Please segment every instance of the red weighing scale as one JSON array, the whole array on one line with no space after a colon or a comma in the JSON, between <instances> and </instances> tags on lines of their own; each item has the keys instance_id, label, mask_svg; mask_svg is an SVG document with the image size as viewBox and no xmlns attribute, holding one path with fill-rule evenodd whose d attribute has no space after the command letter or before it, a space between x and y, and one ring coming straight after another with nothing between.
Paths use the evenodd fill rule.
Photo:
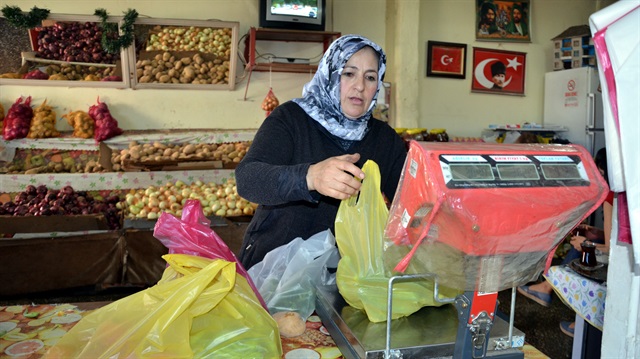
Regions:
<instances>
[{"instance_id":1,"label":"red weighing scale","mask_svg":"<svg viewBox=\"0 0 640 359\"><path fill-rule=\"evenodd\" d=\"M397 273L388 283L391 289L394 280L435 278L434 295L439 285L457 289L461 294L454 298L439 298L443 302L455 304L436 307L425 307L410 316L381 323L368 322L366 313L348 306L335 287L318 287L316 310L345 358L502 358L523 358L523 352L517 348L524 345L524 334L496 314L497 292L523 285L535 279L549 264L555 250L567 234L599 206L607 195L608 187L589 154L583 147L574 145L455 143L421 142L412 141L385 230L386 240L383 256L386 265ZM389 296L388 307L394 306ZM516 304L512 301L511 316Z\"/></svg>"},{"instance_id":2,"label":"red weighing scale","mask_svg":"<svg viewBox=\"0 0 640 359\"><path fill-rule=\"evenodd\" d=\"M588 152L582 146L572 145L457 143L417 142L412 140L401 179L390 212L385 234L389 241L386 248L403 247L411 249L400 260L391 256L385 259L398 272L407 274L434 273L441 284L465 292L455 300L460 316L460 324L454 357L483 357L486 353L488 334L494 318L498 291L523 285L535 279L550 263L556 248L568 233L592 213L606 198L608 187Z\"/></svg>"}]
</instances>

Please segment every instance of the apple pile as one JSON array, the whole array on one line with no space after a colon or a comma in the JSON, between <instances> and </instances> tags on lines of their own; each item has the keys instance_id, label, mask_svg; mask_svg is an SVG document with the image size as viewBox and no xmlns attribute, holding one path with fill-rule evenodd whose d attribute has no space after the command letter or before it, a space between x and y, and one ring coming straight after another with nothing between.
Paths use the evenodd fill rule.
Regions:
<instances>
[{"instance_id":1,"label":"apple pile","mask_svg":"<svg viewBox=\"0 0 640 359\"><path fill-rule=\"evenodd\" d=\"M183 206L188 199L195 199L200 201L205 216L215 215L221 217L229 217L253 214L258 205L241 198L237 193L235 179L228 179L225 184L205 183L199 180L188 185L182 181L170 182L161 187L152 186L145 189L132 190L126 194L123 202L118 203L117 207L123 210L124 217L130 219L158 219L161 213L169 213L181 218Z\"/></svg>"},{"instance_id":2,"label":"apple pile","mask_svg":"<svg viewBox=\"0 0 640 359\"><path fill-rule=\"evenodd\" d=\"M15 196L13 201L9 201L0 205L0 215L17 216L38 216L61 215L85 215L103 213L107 221L110 229L116 229L120 227L120 213L116 206L120 199L118 196L111 196L103 200L94 199L91 195L84 191L76 191L70 186L65 186L61 190L51 189L44 185L34 186L29 184L24 191L19 193Z\"/></svg>"}]
</instances>

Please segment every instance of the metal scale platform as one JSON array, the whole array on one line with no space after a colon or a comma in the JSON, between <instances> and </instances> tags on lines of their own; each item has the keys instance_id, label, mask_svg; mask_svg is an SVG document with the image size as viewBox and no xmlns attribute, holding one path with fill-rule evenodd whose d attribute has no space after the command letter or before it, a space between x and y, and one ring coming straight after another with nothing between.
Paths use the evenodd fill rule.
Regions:
<instances>
[{"instance_id":1,"label":"metal scale platform","mask_svg":"<svg viewBox=\"0 0 640 359\"><path fill-rule=\"evenodd\" d=\"M552 254L564 237L604 201L608 188L588 152L582 146L572 145L495 144L475 143L440 143L411 141L407 158L385 229L385 257L401 249L407 253L386 262L395 265L393 272L400 275L390 278L389 289L396 277L433 276L436 303L444 303L436 297L438 282L463 294L446 300L446 305L438 307L427 306L407 317L392 320L388 310L387 322L371 323L365 312L349 306L340 294L337 287L321 287L317 289L316 311L346 358L477 358L488 357L505 359L523 358L524 334L496 315L497 292L523 285L535 279L549 265ZM392 308L392 298L388 298L387 308Z\"/></svg>"},{"instance_id":2,"label":"metal scale platform","mask_svg":"<svg viewBox=\"0 0 640 359\"><path fill-rule=\"evenodd\" d=\"M340 295L336 286L323 286L317 288L316 311L345 358L350 359L376 359L385 357L386 323L371 323L364 312L349 306ZM451 304L440 307L426 307L408 317L394 320L391 326L391 343L393 358L453 358L459 321L455 306ZM518 349L524 345L525 334L514 327L512 333L512 347L508 347L509 323L497 316L493 323L486 357L492 357L498 354L503 355L512 354L516 357L522 357L522 352Z\"/></svg>"}]
</instances>

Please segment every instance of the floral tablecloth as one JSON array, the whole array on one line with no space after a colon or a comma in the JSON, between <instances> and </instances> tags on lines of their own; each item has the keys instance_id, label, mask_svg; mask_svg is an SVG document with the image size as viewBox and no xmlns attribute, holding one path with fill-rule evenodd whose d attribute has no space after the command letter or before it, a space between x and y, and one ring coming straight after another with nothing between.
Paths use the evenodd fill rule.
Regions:
<instances>
[{"instance_id":1,"label":"floral tablecloth","mask_svg":"<svg viewBox=\"0 0 640 359\"><path fill-rule=\"evenodd\" d=\"M29 305L0 306L0 359L22 358L27 359L39 359L63 336L81 319L95 309L108 304L108 302L94 302L90 303ZM282 338L283 359L343 359L342 354L329 334L320 321L318 316L312 315L306 323L306 331L301 335L294 338Z\"/></svg>"},{"instance_id":2,"label":"floral tablecloth","mask_svg":"<svg viewBox=\"0 0 640 359\"><path fill-rule=\"evenodd\" d=\"M550 267L545 277L552 286L557 295L572 309L585 320L593 326L602 331L604 318L606 291L606 283L599 283L593 280L587 278L577 273L567 266L563 265Z\"/></svg>"}]
</instances>

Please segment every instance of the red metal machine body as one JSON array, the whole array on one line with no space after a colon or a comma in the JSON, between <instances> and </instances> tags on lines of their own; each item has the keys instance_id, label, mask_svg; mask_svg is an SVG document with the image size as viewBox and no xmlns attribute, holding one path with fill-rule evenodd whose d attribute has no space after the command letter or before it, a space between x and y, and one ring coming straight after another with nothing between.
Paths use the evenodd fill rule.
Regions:
<instances>
[{"instance_id":1,"label":"red metal machine body","mask_svg":"<svg viewBox=\"0 0 640 359\"><path fill-rule=\"evenodd\" d=\"M390 213L385 232L388 239L386 255L388 263L401 273L436 273L442 284L467 291L492 292L524 284L534 278L544 269L549 256L568 233L600 205L606 197L608 187L588 152L582 146L572 145L456 143L420 142L412 141L406 163Z\"/></svg>"}]
</instances>

